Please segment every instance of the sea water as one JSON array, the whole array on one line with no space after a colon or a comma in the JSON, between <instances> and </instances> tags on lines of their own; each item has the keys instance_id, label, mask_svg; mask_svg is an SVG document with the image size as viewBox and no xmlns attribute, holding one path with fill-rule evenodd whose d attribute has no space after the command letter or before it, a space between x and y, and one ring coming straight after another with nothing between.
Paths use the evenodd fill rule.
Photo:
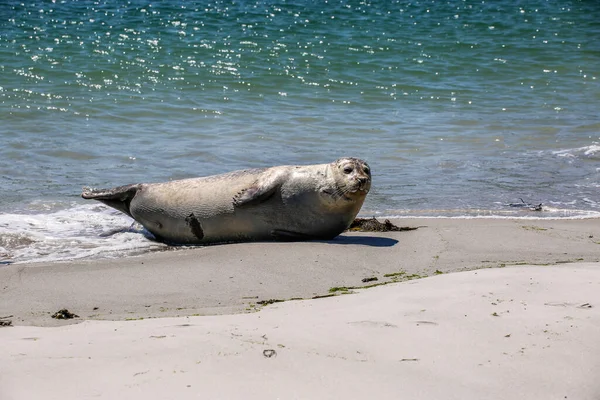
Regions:
<instances>
[{"instance_id":1,"label":"sea water","mask_svg":"<svg viewBox=\"0 0 600 400\"><path fill-rule=\"evenodd\" d=\"M122 256L159 249L131 219L98 203L79 199L82 186L109 187L138 182L155 182L215 174L238 169L276 165L326 163L344 155L367 159L373 170L373 183L361 216L580 218L600 215L600 3L593 1L389 1L311 0L277 1L90 0L0 1L0 263ZM542 212L510 203L543 204Z\"/></svg>"}]
</instances>

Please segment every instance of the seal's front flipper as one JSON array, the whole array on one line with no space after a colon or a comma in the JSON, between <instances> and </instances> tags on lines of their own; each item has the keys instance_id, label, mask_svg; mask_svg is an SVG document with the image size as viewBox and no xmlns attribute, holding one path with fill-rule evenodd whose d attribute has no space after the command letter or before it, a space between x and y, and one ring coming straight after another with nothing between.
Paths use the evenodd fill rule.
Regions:
<instances>
[{"instance_id":1,"label":"seal's front flipper","mask_svg":"<svg viewBox=\"0 0 600 400\"><path fill-rule=\"evenodd\" d=\"M130 216L132 216L129 209L131 201L135 196L142 186L141 184L132 184L109 189L96 189L84 188L84 189L81 195L83 199L92 199L97 200Z\"/></svg>"},{"instance_id":2,"label":"seal's front flipper","mask_svg":"<svg viewBox=\"0 0 600 400\"><path fill-rule=\"evenodd\" d=\"M234 206L239 207L243 206L260 204L266 201L276 194L285 179L285 173L273 173L265 172L250 186L242 190L234 196L233 201Z\"/></svg>"}]
</instances>

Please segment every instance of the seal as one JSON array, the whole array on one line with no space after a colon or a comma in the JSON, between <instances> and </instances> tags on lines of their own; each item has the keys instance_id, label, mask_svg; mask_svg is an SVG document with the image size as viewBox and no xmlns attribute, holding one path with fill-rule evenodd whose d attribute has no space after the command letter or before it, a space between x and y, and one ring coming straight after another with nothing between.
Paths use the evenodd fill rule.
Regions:
<instances>
[{"instance_id":1,"label":"seal","mask_svg":"<svg viewBox=\"0 0 600 400\"><path fill-rule=\"evenodd\" d=\"M365 161L355 158L341 158L329 164L298 166L279 166L268 168L236 171L224 174L159 183L144 183L121 186L110 189L83 189L82 198L97 200L130 216L145 227L159 241L171 244L202 244L250 241L332 239L348 228L358 213L371 187L371 169Z\"/></svg>"}]
</instances>

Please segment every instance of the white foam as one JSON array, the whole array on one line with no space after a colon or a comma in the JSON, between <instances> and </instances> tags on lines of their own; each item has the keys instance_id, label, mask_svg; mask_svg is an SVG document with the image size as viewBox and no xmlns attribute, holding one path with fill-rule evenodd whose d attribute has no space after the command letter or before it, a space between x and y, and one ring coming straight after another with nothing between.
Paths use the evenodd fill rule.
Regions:
<instances>
[{"instance_id":1,"label":"white foam","mask_svg":"<svg viewBox=\"0 0 600 400\"><path fill-rule=\"evenodd\" d=\"M398 219L457 219L461 220L476 219L499 219L522 220L569 220L592 219L600 218L600 212L596 213L590 213L583 215L571 215L567 214L563 216L559 215L551 216L537 216L533 215L523 216L490 215L470 215L448 216L427 216L395 215L383 216L377 218Z\"/></svg>"},{"instance_id":2,"label":"white foam","mask_svg":"<svg viewBox=\"0 0 600 400\"><path fill-rule=\"evenodd\" d=\"M596 153L600 153L600 143L594 142L593 144L586 146L576 148L560 150L552 151L552 154L556 155L560 157L575 158L579 156L579 155L583 155L587 157L592 157L596 155Z\"/></svg>"},{"instance_id":3,"label":"white foam","mask_svg":"<svg viewBox=\"0 0 600 400\"><path fill-rule=\"evenodd\" d=\"M415 210L396 210L385 213L377 212L369 214L361 212L359 216L366 218L374 216L380 219L390 218L394 219L411 219L415 218L422 219L509 219L527 220L554 219L585 219L600 218L600 211L589 210L569 209L549 206L544 204L541 211L535 211L524 208L512 208L488 210L484 209L449 209Z\"/></svg>"},{"instance_id":4,"label":"white foam","mask_svg":"<svg viewBox=\"0 0 600 400\"><path fill-rule=\"evenodd\" d=\"M140 225L131 227L133 219L103 206L73 204L72 207L48 213L22 214L18 213L0 215L0 262L31 262L62 261L85 258L112 257L135 254L166 247L165 245L149 240L144 229ZM121 232L105 236L101 234L121 229Z\"/></svg>"}]
</instances>

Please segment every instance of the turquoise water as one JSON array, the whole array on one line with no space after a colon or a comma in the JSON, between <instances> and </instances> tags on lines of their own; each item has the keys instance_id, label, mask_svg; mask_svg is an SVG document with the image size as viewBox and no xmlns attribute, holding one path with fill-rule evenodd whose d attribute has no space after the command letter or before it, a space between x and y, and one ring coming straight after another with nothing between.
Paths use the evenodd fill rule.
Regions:
<instances>
[{"instance_id":1,"label":"turquoise water","mask_svg":"<svg viewBox=\"0 0 600 400\"><path fill-rule=\"evenodd\" d=\"M79 199L82 186L108 187L135 182L151 182L214 174L242 168L276 165L322 163L347 155L365 158L373 169L373 188L362 211L364 216L409 216L582 217L600 214L600 3L593 1L438 2L372 1L128 1L65 1L41 2L3 1L0 10L0 257L14 261L102 256L143 251L153 246L137 230L100 239L102 231L129 225L131 220ZM545 206L542 213L506 206L520 200Z\"/></svg>"}]
</instances>

